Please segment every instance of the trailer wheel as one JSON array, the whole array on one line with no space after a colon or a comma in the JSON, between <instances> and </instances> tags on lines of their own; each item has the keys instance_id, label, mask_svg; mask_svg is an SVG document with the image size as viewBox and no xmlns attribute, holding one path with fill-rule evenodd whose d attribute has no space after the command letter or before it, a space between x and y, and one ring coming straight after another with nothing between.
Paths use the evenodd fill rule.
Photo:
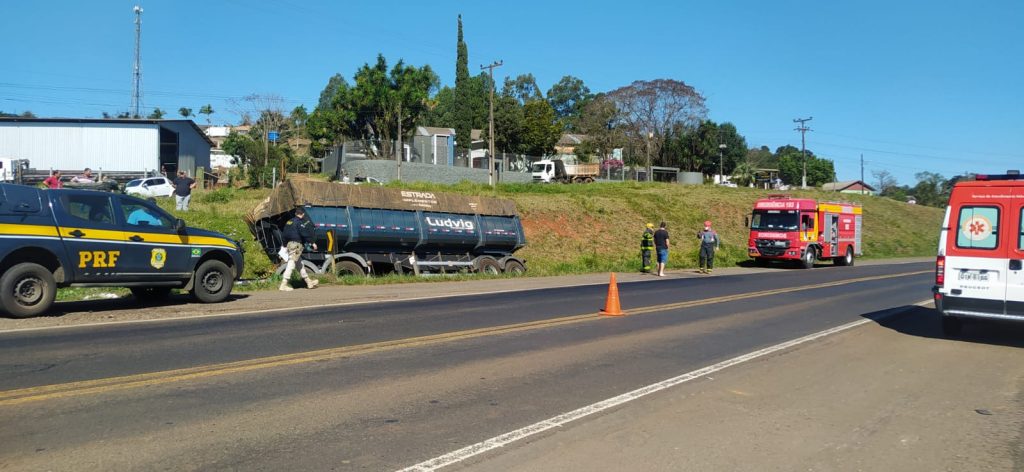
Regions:
<instances>
[{"instance_id":1,"label":"trailer wheel","mask_svg":"<svg viewBox=\"0 0 1024 472\"><path fill-rule=\"evenodd\" d=\"M358 263L347 260L336 262L337 272L337 276L366 276L366 272Z\"/></svg>"},{"instance_id":2,"label":"trailer wheel","mask_svg":"<svg viewBox=\"0 0 1024 472\"><path fill-rule=\"evenodd\" d=\"M840 266L854 266L854 258L853 251L851 247L847 246L844 256L835 258L834 261L835 265Z\"/></svg>"},{"instance_id":3,"label":"trailer wheel","mask_svg":"<svg viewBox=\"0 0 1024 472\"><path fill-rule=\"evenodd\" d=\"M482 273L494 275L500 274L501 272L500 264L494 259L490 257L484 257L479 259L477 263L477 272Z\"/></svg>"},{"instance_id":4,"label":"trailer wheel","mask_svg":"<svg viewBox=\"0 0 1024 472\"><path fill-rule=\"evenodd\" d=\"M801 261L801 266L805 269L809 269L813 268L816 261L816 252L814 247L808 247Z\"/></svg>"},{"instance_id":5,"label":"trailer wheel","mask_svg":"<svg viewBox=\"0 0 1024 472\"><path fill-rule=\"evenodd\" d=\"M592 183L596 180L592 177L587 177L584 179L584 183Z\"/></svg>"},{"instance_id":6,"label":"trailer wheel","mask_svg":"<svg viewBox=\"0 0 1024 472\"><path fill-rule=\"evenodd\" d=\"M192 294L195 299L203 303L216 303L225 300L230 294L233 285L231 269L224 263L218 260L211 259L202 263L196 271L194 275L195 279L193 285Z\"/></svg>"},{"instance_id":7,"label":"trailer wheel","mask_svg":"<svg viewBox=\"0 0 1024 472\"><path fill-rule=\"evenodd\" d=\"M42 314L51 307L56 295L56 283L52 273L43 266L33 263L20 263L7 270L0 279L0 300L5 311L13 317L24 318Z\"/></svg>"},{"instance_id":8,"label":"trailer wheel","mask_svg":"<svg viewBox=\"0 0 1024 472\"><path fill-rule=\"evenodd\" d=\"M526 272L526 268L523 264L519 262L514 260L506 261L505 268L505 272L508 273L518 275Z\"/></svg>"}]
</instances>

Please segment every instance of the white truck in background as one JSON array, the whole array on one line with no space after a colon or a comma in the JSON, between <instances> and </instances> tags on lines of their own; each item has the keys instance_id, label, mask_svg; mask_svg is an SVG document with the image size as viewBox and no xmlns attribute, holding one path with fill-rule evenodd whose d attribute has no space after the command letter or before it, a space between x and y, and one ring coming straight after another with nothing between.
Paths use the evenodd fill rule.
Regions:
<instances>
[{"instance_id":1,"label":"white truck in background","mask_svg":"<svg viewBox=\"0 0 1024 472\"><path fill-rule=\"evenodd\" d=\"M532 180L535 183L550 183L554 182L571 183L588 183L592 182L599 176L600 170L600 165L596 163L590 164L566 164L560 159L544 159L536 162L531 166Z\"/></svg>"}]
</instances>

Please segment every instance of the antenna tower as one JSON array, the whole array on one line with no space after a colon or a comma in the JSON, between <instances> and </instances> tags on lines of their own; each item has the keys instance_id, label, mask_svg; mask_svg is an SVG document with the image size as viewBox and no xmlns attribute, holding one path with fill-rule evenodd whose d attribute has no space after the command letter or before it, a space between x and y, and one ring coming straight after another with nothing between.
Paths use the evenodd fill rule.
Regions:
<instances>
[{"instance_id":1,"label":"antenna tower","mask_svg":"<svg viewBox=\"0 0 1024 472\"><path fill-rule=\"evenodd\" d=\"M135 16L135 37L134 60L132 83L132 91L131 102L132 118L140 118L141 96L142 96L141 83L141 15L143 11L142 7L137 5L133 9Z\"/></svg>"}]
</instances>

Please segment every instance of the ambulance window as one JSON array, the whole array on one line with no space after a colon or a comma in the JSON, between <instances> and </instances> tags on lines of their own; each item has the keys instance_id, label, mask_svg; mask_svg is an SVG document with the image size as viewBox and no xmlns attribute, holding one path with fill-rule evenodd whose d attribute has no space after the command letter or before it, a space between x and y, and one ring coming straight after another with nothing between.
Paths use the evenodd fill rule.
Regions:
<instances>
[{"instance_id":1,"label":"ambulance window","mask_svg":"<svg viewBox=\"0 0 1024 472\"><path fill-rule=\"evenodd\" d=\"M970 206L962 206L959 213L956 244L958 248L975 249L995 249L998 245L998 235L999 209L994 207Z\"/></svg>"},{"instance_id":2,"label":"ambulance window","mask_svg":"<svg viewBox=\"0 0 1024 472\"><path fill-rule=\"evenodd\" d=\"M1018 241L1018 250L1024 249L1024 207L1022 207L1020 216L1019 220Z\"/></svg>"}]
</instances>

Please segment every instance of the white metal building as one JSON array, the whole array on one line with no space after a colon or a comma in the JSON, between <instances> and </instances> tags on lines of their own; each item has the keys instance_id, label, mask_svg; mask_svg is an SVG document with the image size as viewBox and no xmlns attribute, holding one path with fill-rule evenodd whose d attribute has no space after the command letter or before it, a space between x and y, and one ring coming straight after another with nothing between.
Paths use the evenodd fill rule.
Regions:
<instances>
[{"instance_id":1,"label":"white metal building","mask_svg":"<svg viewBox=\"0 0 1024 472\"><path fill-rule=\"evenodd\" d=\"M210 168L210 150L214 143L190 120L81 119L0 118L0 158L29 159L29 168L75 171L88 167L95 171L124 172L176 172L179 168L194 176L197 167Z\"/></svg>"}]
</instances>

